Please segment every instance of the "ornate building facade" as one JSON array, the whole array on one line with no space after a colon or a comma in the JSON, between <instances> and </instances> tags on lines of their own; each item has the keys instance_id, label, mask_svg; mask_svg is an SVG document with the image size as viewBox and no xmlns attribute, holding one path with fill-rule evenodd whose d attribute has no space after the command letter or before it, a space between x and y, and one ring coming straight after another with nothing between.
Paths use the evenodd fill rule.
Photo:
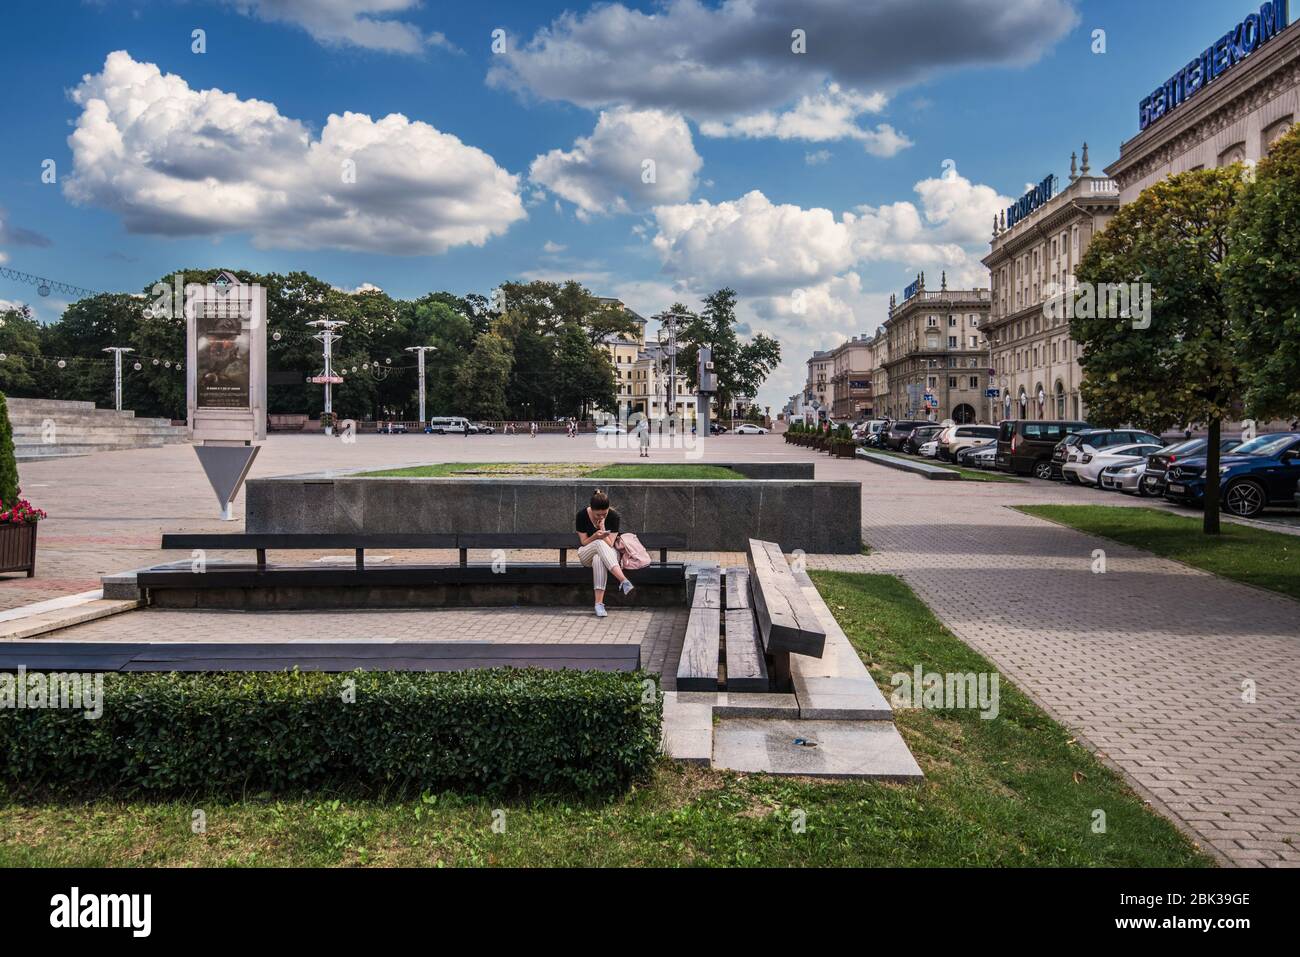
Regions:
<instances>
[{"instance_id":1,"label":"ornate building facade","mask_svg":"<svg viewBox=\"0 0 1300 957\"><path fill-rule=\"evenodd\" d=\"M1046 310L1043 305L1053 296L1072 285L1077 267L1093 236L1102 230L1121 204L1116 182L1091 176L1089 146L1084 143L1081 171L1077 154L1072 154L1069 186L1046 199L1009 227L1005 212L995 221L990 254L982 261L990 269L992 300L989 320L984 330L991 352L997 395L988 414L991 419L1086 419L1086 410L1081 398L1080 348L1069 335L1069 323L1062 310Z\"/></svg>"}]
</instances>

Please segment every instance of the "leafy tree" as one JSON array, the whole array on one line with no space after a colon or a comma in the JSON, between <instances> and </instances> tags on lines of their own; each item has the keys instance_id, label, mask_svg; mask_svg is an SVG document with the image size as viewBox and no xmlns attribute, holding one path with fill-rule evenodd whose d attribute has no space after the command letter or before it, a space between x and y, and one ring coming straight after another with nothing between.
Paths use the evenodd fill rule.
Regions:
<instances>
[{"instance_id":1,"label":"leafy tree","mask_svg":"<svg viewBox=\"0 0 1300 957\"><path fill-rule=\"evenodd\" d=\"M1234 315L1244 378L1246 414L1262 420L1300 415L1300 127L1295 127L1274 146L1271 154L1259 164L1253 181L1247 185L1232 221L1233 242L1225 272L1228 305Z\"/></svg>"},{"instance_id":2,"label":"leafy tree","mask_svg":"<svg viewBox=\"0 0 1300 957\"><path fill-rule=\"evenodd\" d=\"M1076 274L1080 283L1104 290L1108 284L1149 283L1153 292L1150 328L1135 328L1135 320L1107 309L1077 310L1070 323L1071 335L1082 347L1081 365L1085 373L1080 392L1090 408L1090 419L1100 425L1117 426L1131 422L1158 431L1197 421L1209 425L1204 529L1207 534L1219 533L1219 451L1222 419L1231 416L1240 391L1241 368L1235 353L1235 324L1224 297L1225 264L1231 245L1230 220L1243 188L1241 165L1226 168L1183 173L1156 183L1118 211L1104 231L1092 240Z\"/></svg>"},{"instance_id":3,"label":"leafy tree","mask_svg":"<svg viewBox=\"0 0 1300 957\"><path fill-rule=\"evenodd\" d=\"M763 383L780 362L780 343L773 338L761 333L742 343L737 333L736 292L729 288L723 288L705 298L704 307L698 314L692 313L680 304L675 304L670 311L690 317L678 331L679 347L678 372L686 374L688 382L693 389L698 389L698 351L701 346L710 347L718 388L716 398L718 409L730 409L735 396L755 396Z\"/></svg>"},{"instance_id":4,"label":"leafy tree","mask_svg":"<svg viewBox=\"0 0 1300 957\"><path fill-rule=\"evenodd\" d=\"M557 338L554 366L554 391L557 408L560 412L586 418L586 410L593 408L611 411L617 407L614 368L605 349L594 348L583 328L576 323L567 323Z\"/></svg>"},{"instance_id":5,"label":"leafy tree","mask_svg":"<svg viewBox=\"0 0 1300 957\"><path fill-rule=\"evenodd\" d=\"M479 336L472 351L461 367L458 382L466 415L473 418L499 420L507 417L506 389L510 381L512 361L509 344L500 334L492 331Z\"/></svg>"},{"instance_id":6,"label":"leafy tree","mask_svg":"<svg viewBox=\"0 0 1300 957\"><path fill-rule=\"evenodd\" d=\"M34 397L39 395L38 379L34 371L40 369L41 339L41 325L37 323L28 307L23 307L0 312L0 351L5 357L0 363L0 390L7 394Z\"/></svg>"}]
</instances>

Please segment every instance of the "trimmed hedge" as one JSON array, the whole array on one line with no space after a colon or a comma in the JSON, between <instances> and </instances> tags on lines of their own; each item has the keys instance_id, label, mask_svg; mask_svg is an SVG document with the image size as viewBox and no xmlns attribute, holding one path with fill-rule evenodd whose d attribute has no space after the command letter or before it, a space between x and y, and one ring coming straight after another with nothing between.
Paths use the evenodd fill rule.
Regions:
<instances>
[{"instance_id":1,"label":"trimmed hedge","mask_svg":"<svg viewBox=\"0 0 1300 957\"><path fill-rule=\"evenodd\" d=\"M645 695L646 674L504 669L457 672L251 673L185 674L137 673L105 675L103 715L92 721L76 710L0 709L0 776L14 791L67 791L140 795L283 793L324 788L384 793L455 789L471 793L563 792L606 796L621 791L650 770L659 752L662 695ZM355 702L344 702L348 681L355 681Z\"/></svg>"}]
</instances>

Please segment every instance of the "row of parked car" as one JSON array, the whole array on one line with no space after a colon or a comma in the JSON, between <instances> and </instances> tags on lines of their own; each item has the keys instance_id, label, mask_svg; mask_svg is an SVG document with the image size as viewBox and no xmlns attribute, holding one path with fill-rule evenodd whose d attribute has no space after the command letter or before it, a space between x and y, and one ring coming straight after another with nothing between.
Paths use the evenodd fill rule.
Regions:
<instances>
[{"instance_id":1,"label":"row of parked car","mask_svg":"<svg viewBox=\"0 0 1300 957\"><path fill-rule=\"evenodd\" d=\"M1189 438L1171 443L1150 432L1136 429L1094 429L1087 422L1008 420L997 426L972 424L959 425L912 421L863 423L856 434L865 445L949 461L964 467L988 469L1138 495L1160 497L1180 505L1195 506L1203 503L1207 481L1207 438ZM1221 508L1241 517L1252 517L1272 506L1300 507L1300 432L1292 431L1221 440L1219 478Z\"/></svg>"}]
</instances>

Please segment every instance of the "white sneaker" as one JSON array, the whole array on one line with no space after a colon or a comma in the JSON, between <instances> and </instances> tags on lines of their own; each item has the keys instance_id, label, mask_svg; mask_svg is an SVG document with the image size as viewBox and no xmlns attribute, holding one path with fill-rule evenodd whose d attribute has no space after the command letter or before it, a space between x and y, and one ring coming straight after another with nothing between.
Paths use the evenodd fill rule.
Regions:
<instances>
[{"instance_id":1,"label":"white sneaker","mask_svg":"<svg viewBox=\"0 0 1300 957\"><path fill-rule=\"evenodd\" d=\"M596 617L601 618L607 617L607 612L604 603L597 603L595 606L595 613Z\"/></svg>"},{"instance_id":2,"label":"white sneaker","mask_svg":"<svg viewBox=\"0 0 1300 957\"><path fill-rule=\"evenodd\" d=\"M620 585L620 590L625 597L633 590L634 586L630 581L625 579Z\"/></svg>"}]
</instances>

